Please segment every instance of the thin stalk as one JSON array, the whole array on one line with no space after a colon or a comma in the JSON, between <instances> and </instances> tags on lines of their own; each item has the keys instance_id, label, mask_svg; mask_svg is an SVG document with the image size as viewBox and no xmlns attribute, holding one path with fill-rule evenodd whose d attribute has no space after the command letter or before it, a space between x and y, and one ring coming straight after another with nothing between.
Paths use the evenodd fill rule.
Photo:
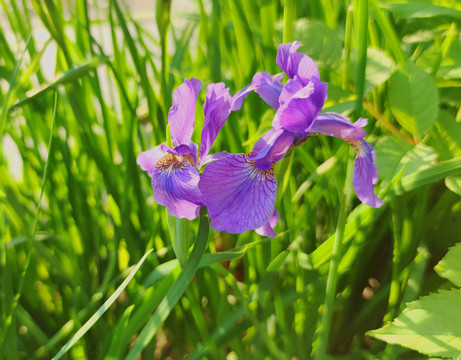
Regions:
<instances>
[{"instance_id":1,"label":"thin stalk","mask_svg":"<svg viewBox=\"0 0 461 360\"><path fill-rule=\"evenodd\" d=\"M407 62L407 58L403 50L402 50L399 38L391 24L388 18L380 8L376 0L372 0L372 5L375 18L377 23L385 37L386 41L388 44L394 56L394 57L402 68L405 69Z\"/></svg>"},{"instance_id":2,"label":"thin stalk","mask_svg":"<svg viewBox=\"0 0 461 360\"><path fill-rule=\"evenodd\" d=\"M344 234L345 228L351 200L351 196L353 164L353 159L351 155L352 150L349 148L349 158L347 166L345 185L341 201L334 242L327 280L324 304L320 330L318 351L315 357L316 360L321 360L327 358L327 351L328 343L331 327L331 322L334 306L337 284L339 276L338 269L342 254Z\"/></svg>"},{"instance_id":3,"label":"thin stalk","mask_svg":"<svg viewBox=\"0 0 461 360\"><path fill-rule=\"evenodd\" d=\"M283 25L283 43L287 43L293 41L293 32L296 13L296 1L294 0L285 0L284 6Z\"/></svg>"},{"instance_id":4,"label":"thin stalk","mask_svg":"<svg viewBox=\"0 0 461 360\"><path fill-rule=\"evenodd\" d=\"M350 68L350 57L352 41L352 34L353 12L353 7L352 5L347 8L346 23L345 29L344 52L344 58L343 77L342 81L343 89L348 89L349 78Z\"/></svg>"},{"instance_id":5,"label":"thin stalk","mask_svg":"<svg viewBox=\"0 0 461 360\"><path fill-rule=\"evenodd\" d=\"M365 86L365 76L367 56L367 43L368 21L368 0L360 0L359 3L358 26L357 35L357 47L358 45L357 54L356 81L356 86L357 98L356 102L355 109L357 116L361 115L363 108L363 101Z\"/></svg>"}]
</instances>

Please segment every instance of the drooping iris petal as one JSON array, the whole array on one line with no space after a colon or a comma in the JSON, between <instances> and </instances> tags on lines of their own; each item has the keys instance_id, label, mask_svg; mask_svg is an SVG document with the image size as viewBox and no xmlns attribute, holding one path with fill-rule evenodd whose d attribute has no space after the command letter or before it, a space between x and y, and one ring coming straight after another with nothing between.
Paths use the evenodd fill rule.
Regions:
<instances>
[{"instance_id":1,"label":"drooping iris petal","mask_svg":"<svg viewBox=\"0 0 461 360\"><path fill-rule=\"evenodd\" d=\"M273 229L276 225L278 221L279 217L279 213L275 208L273 214L271 218L266 224L259 228L255 229L256 233L257 233L262 236L270 237L274 237L278 235L277 234Z\"/></svg>"},{"instance_id":2,"label":"drooping iris petal","mask_svg":"<svg viewBox=\"0 0 461 360\"><path fill-rule=\"evenodd\" d=\"M207 156L211 146L215 140L219 132L225 123L231 111L232 99L229 93L229 89L225 87L224 83L218 83L216 84L210 84L207 89L207 97L204 106L205 119L201 136L201 143L199 157L201 163Z\"/></svg>"},{"instance_id":3,"label":"drooping iris petal","mask_svg":"<svg viewBox=\"0 0 461 360\"><path fill-rule=\"evenodd\" d=\"M271 129L260 138L255 145L251 153L246 160L255 161L256 168L263 170L268 170L272 168L272 163L281 160L293 143L295 136L290 132L283 129Z\"/></svg>"},{"instance_id":4,"label":"drooping iris petal","mask_svg":"<svg viewBox=\"0 0 461 360\"><path fill-rule=\"evenodd\" d=\"M267 223L273 215L276 195L277 183L273 175L272 169L265 171L257 169L252 161L248 161L244 154L233 154L206 165L204 173L200 176L199 186L211 220L211 227L216 230L237 234L249 230L257 229Z\"/></svg>"},{"instance_id":5,"label":"drooping iris petal","mask_svg":"<svg viewBox=\"0 0 461 360\"><path fill-rule=\"evenodd\" d=\"M310 79L314 77L318 79L320 78L319 71L314 61L307 55L297 52L297 49L301 46L300 42L296 41L295 42L279 45L277 54L276 63L290 78L294 78L297 74L301 79L305 85Z\"/></svg>"},{"instance_id":6,"label":"drooping iris petal","mask_svg":"<svg viewBox=\"0 0 461 360\"><path fill-rule=\"evenodd\" d=\"M193 78L189 80L185 79L183 84L182 84L173 92L173 102L168 114L168 120L170 127L172 141L174 146L181 144L189 144L194 130L195 108L196 103L201 84L200 80Z\"/></svg>"},{"instance_id":7,"label":"drooping iris petal","mask_svg":"<svg viewBox=\"0 0 461 360\"><path fill-rule=\"evenodd\" d=\"M181 160L176 156L171 154L167 154L160 160L152 173L152 184L155 202L166 207L170 215L180 218L185 218L189 220L195 219L199 214L200 206L204 204L198 187L199 177L199 173L192 164L192 160L184 156Z\"/></svg>"},{"instance_id":8,"label":"drooping iris petal","mask_svg":"<svg viewBox=\"0 0 461 360\"><path fill-rule=\"evenodd\" d=\"M162 150L162 144L149 150L143 152L138 155L137 159L137 163L141 168L142 170L147 171L150 177L152 177L152 172L154 171L155 167L158 162L166 153Z\"/></svg>"},{"instance_id":9,"label":"drooping iris petal","mask_svg":"<svg viewBox=\"0 0 461 360\"><path fill-rule=\"evenodd\" d=\"M295 78L288 81L283 90L280 97L280 106L277 111L276 125L281 126L289 131L302 134L308 132L311 128L315 119L319 114L326 100L327 84L322 82L316 78L312 78L306 86L301 87L299 79Z\"/></svg>"},{"instance_id":10,"label":"drooping iris petal","mask_svg":"<svg viewBox=\"0 0 461 360\"><path fill-rule=\"evenodd\" d=\"M366 125L367 121L366 119L362 118L352 124L350 123L349 119L341 115L333 113L325 113L319 115L314 121L312 128L310 130L311 133L318 133L336 137L346 141L360 141L366 136L366 132L361 128Z\"/></svg>"},{"instance_id":11,"label":"drooping iris petal","mask_svg":"<svg viewBox=\"0 0 461 360\"><path fill-rule=\"evenodd\" d=\"M281 81L284 74L280 74L273 76L268 73L263 71L255 74L252 80L252 84L256 93L269 105L276 110L278 109L279 105L279 97L282 91L283 85Z\"/></svg>"},{"instance_id":12,"label":"drooping iris petal","mask_svg":"<svg viewBox=\"0 0 461 360\"><path fill-rule=\"evenodd\" d=\"M352 142L351 144L357 151L357 156L354 163L353 180L353 187L360 201L371 207L379 207L382 205L382 201L375 195L373 185L377 183L378 177L377 168L375 162L375 155L373 149L366 141L362 140L360 141Z\"/></svg>"}]
</instances>

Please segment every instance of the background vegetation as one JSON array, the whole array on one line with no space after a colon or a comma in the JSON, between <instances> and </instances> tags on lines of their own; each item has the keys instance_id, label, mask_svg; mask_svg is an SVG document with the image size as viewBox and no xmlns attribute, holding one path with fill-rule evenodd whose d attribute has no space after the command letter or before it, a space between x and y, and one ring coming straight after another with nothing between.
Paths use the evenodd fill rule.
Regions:
<instances>
[{"instance_id":1,"label":"background vegetation","mask_svg":"<svg viewBox=\"0 0 461 360\"><path fill-rule=\"evenodd\" d=\"M155 18L135 17L122 1L0 0L0 137L2 141L0 160L0 354L4 359L103 359L134 358L140 350L145 359L306 359L313 358L364 359L425 358L407 347L432 355L456 357L461 351L459 326L431 331L432 341L450 354L417 348L427 337L415 338L416 345L397 340L402 346L388 345L365 334L395 318L410 300L452 286L432 269L454 243L461 240L461 44L460 37L461 5L456 0L439 0L402 3L379 1L211 0L181 1L156 0ZM301 40L303 52L314 58L329 86L325 110L369 118L367 141L375 146L380 180L376 189L385 204L379 209L368 208L354 197L349 205L343 195L350 146L339 140L321 137L311 139L282 163L277 208L281 215L275 239L262 238L253 232L234 235L210 231L207 251L196 273L189 286L172 250L166 211L154 203L149 177L136 166L136 154L166 140L166 118L173 90L187 77L197 77L205 83L224 81L233 94L248 83L256 71L280 72L275 63L276 48L282 41ZM232 114L214 146L215 151L248 152L259 136L269 129L274 113L257 95L246 98L242 111ZM461 314L437 301L433 309L448 309L444 315L455 325ZM441 266L454 272L459 252ZM191 245L200 221L187 224ZM159 322L153 325L147 321L161 302L167 306L158 307ZM459 289L438 291L438 297L449 292L460 302ZM198 105L196 129L204 121ZM408 324L387 333L411 330ZM179 302L167 303L175 293ZM424 313L409 318L416 323ZM440 323L432 318L428 326ZM203 90L198 101L204 104Z\"/></svg>"}]
</instances>

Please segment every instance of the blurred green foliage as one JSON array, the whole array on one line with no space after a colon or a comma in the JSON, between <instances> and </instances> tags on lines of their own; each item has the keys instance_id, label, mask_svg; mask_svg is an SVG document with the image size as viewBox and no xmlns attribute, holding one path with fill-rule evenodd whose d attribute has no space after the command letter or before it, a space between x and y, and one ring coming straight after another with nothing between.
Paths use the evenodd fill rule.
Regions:
<instances>
[{"instance_id":1,"label":"blurred green foliage","mask_svg":"<svg viewBox=\"0 0 461 360\"><path fill-rule=\"evenodd\" d=\"M154 203L149 177L136 166L136 154L166 140L166 127L172 92L186 77L198 77L204 85L222 80L234 93L250 82L255 71L279 72L275 62L276 48L284 40L301 40L302 51L313 57L329 87L325 110L369 118L367 141L375 146L380 179L376 188L385 205L378 209L368 208L355 199L345 225L344 242L327 351L335 359L421 358L417 353L372 339L364 334L395 318L406 302L445 286L432 269L452 244L461 240L461 206L459 178L461 174L461 47L460 32L461 6L455 1L441 0L401 3L367 0L367 11L359 15L359 1L230 0L158 1L139 13L120 1L0 0L0 233L0 357L7 359L50 359L110 297L146 252L154 249L119 296L63 356L70 359L124 359L139 334L181 273L171 246L166 210ZM211 231L207 251L190 286L151 341L143 347L142 358L151 359L226 359L308 359L316 357L325 289L349 153L347 145L336 139L314 138L292 153L279 188L277 208L281 215L275 239L262 238L251 231L237 236ZM246 152L270 126L274 112L256 95L248 96L241 111L232 114L213 147L215 151ZM197 233L198 220L189 223L189 234ZM197 129L204 122L197 109ZM203 90L198 101L205 102Z\"/></svg>"}]
</instances>

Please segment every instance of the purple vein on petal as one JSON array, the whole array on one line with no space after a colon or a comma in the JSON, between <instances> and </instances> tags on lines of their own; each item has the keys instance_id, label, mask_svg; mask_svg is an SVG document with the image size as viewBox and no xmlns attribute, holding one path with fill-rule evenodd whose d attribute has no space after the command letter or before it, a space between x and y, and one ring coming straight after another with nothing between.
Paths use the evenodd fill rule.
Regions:
<instances>
[{"instance_id":1,"label":"purple vein on petal","mask_svg":"<svg viewBox=\"0 0 461 360\"><path fill-rule=\"evenodd\" d=\"M252 161L248 161L245 155L241 154L228 156L207 165L199 181L199 187L203 195L204 202L208 208L212 229L234 233L241 233L248 230L253 230L262 226L269 221L273 213L275 202L277 184L272 170L265 171L257 169Z\"/></svg>"}]
</instances>

